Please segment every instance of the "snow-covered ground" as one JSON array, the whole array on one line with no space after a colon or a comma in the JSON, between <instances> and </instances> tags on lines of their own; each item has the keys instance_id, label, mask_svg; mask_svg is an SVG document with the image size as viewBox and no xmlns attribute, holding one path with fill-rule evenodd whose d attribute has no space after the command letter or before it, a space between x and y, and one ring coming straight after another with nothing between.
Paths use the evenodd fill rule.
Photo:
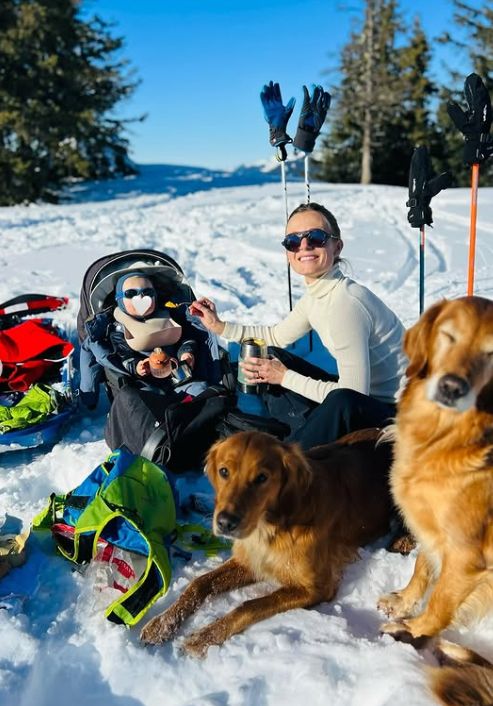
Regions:
<instances>
[{"instance_id":1,"label":"snow-covered ground","mask_svg":"<svg viewBox=\"0 0 493 706\"><path fill-rule=\"evenodd\" d=\"M56 699L73 706L298 706L301 701L312 706L391 706L405 698L407 706L425 706L434 702L426 690L423 666L434 658L377 633L382 618L374 608L379 594L402 586L411 574L414 558L390 554L379 546L361 551L360 560L348 568L336 599L311 610L290 611L256 625L219 648L212 648L204 661L197 662L180 654L179 640L160 648L144 648L138 641L139 628L130 631L105 621L87 578L54 553L51 539L38 533L29 539L27 563L0 581L0 598L11 595L0 615L0 706L52 706ZM100 255L139 246L165 250L181 264L195 292L214 299L223 317L253 323L274 323L288 311L285 258L282 249L284 203L279 183L263 183L273 176L259 175L258 186L195 169L161 170L147 167L143 178L78 190L75 203L0 209L1 262L0 302L28 290L70 296L71 306L57 318L73 333L83 272ZM350 274L376 292L410 326L418 316L418 234L406 222L406 190L397 187L312 184L312 199L328 206L339 218ZM80 412L62 440L52 448L0 454L0 520L6 512L28 524L52 491L65 492L73 487L106 456L108 450L102 437L106 407L103 401L94 414ZM444 192L432 202L436 228L427 230L425 304L465 294L469 221L469 191L464 189ZM480 189L475 293L493 298L493 189ZM190 579L216 565L223 557L207 559L197 553L189 564L177 566L171 590L148 614L152 616L172 602ZM266 588L257 585L207 603L185 630L202 625ZM493 620L448 635L493 657ZM305 199L303 183L288 184L290 209ZM302 292L302 282L294 277L295 297ZM195 484L188 478L183 491Z\"/></svg>"}]
</instances>

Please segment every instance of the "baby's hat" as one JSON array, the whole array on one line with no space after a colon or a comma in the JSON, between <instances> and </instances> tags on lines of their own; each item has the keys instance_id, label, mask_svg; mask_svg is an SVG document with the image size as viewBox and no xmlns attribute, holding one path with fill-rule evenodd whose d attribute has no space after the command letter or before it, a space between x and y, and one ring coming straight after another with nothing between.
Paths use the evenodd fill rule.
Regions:
<instances>
[{"instance_id":1,"label":"baby's hat","mask_svg":"<svg viewBox=\"0 0 493 706\"><path fill-rule=\"evenodd\" d=\"M118 306L122 311L126 311L123 302L123 286L126 280L132 277L141 277L150 280L148 275L138 271L134 272L128 272L121 276L117 281L115 288L115 298L117 302Z\"/></svg>"}]
</instances>

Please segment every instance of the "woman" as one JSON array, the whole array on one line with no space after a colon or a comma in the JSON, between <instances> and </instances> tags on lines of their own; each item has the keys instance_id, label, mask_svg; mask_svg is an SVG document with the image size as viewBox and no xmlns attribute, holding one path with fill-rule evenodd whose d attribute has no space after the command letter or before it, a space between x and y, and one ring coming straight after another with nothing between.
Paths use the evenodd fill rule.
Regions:
<instances>
[{"instance_id":1,"label":"woman","mask_svg":"<svg viewBox=\"0 0 493 706\"><path fill-rule=\"evenodd\" d=\"M239 341L246 337L264 338L275 356L268 359L251 358L244 360L243 369L248 381L267 383L264 398L271 415L290 424L291 432L289 439L299 441L303 448L333 441L348 432L367 427L385 425L395 413L395 398L406 363L400 344L405 329L395 314L373 293L344 275L339 268L340 256L343 246L338 224L332 213L319 204L311 203L297 207L289 217L283 242L291 268L305 278L306 292L286 318L275 326L246 326L224 322L218 317L215 305L204 297L193 303L191 310L199 315L205 327L228 340ZM322 342L337 362L338 378L282 350L312 329L317 332Z\"/></svg>"}]
</instances>

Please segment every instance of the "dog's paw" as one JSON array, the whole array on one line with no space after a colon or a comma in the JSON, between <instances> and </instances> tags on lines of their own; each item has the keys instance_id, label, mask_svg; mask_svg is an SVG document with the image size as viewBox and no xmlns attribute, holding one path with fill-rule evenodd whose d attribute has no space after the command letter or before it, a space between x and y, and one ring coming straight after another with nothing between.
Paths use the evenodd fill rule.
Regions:
<instances>
[{"instance_id":1,"label":"dog's paw","mask_svg":"<svg viewBox=\"0 0 493 706\"><path fill-rule=\"evenodd\" d=\"M392 621L383 624L380 628L380 632L383 634L389 634L397 641L410 644L417 649L425 648L431 637L424 635L414 635L409 624L403 621Z\"/></svg>"},{"instance_id":2,"label":"dog's paw","mask_svg":"<svg viewBox=\"0 0 493 706\"><path fill-rule=\"evenodd\" d=\"M171 614L167 611L149 620L140 632L140 640L146 644L155 645L161 644L169 640L175 635L177 628L176 622Z\"/></svg>"},{"instance_id":3,"label":"dog's paw","mask_svg":"<svg viewBox=\"0 0 493 706\"><path fill-rule=\"evenodd\" d=\"M199 659L204 659L210 646L216 643L210 642L206 627L205 629L192 633L184 640L181 646L182 651L189 656Z\"/></svg>"},{"instance_id":4,"label":"dog's paw","mask_svg":"<svg viewBox=\"0 0 493 706\"><path fill-rule=\"evenodd\" d=\"M378 600L377 605L378 610L382 612L389 617L399 619L403 618L407 615L401 593L397 592L391 593L383 596Z\"/></svg>"}]
</instances>

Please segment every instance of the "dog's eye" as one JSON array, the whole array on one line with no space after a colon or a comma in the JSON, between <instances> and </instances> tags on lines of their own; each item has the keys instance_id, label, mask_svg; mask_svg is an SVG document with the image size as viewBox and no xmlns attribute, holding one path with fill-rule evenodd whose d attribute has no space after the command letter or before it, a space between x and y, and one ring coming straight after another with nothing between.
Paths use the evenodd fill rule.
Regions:
<instances>
[{"instance_id":1,"label":"dog's eye","mask_svg":"<svg viewBox=\"0 0 493 706\"><path fill-rule=\"evenodd\" d=\"M228 478L229 476L229 472L227 468L225 467L221 467L218 471L219 475L223 478Z\"/></svg>"},{"instance_id":2,"label":"dog's eye","mask_svg":"<svg viewBox=\"0 0 493 706\"><path fill-rule=\"evenodd\" d=\"M253 481L254 485L260 485L264 483L268 480L268 476L265 473L261 473L257 475Z\"/></svg>"},{"instance_id":3,"label":"dog's eye","mask_svg":"<svg viewBox=\"0 0 493 706\"><path fill-rule=\"evenodd\" d=\"M454 343L457 341L456 340L455 336L448 331L442 329L440 332L446 339L449 343Z\"/></svg>"}]
</instances>

